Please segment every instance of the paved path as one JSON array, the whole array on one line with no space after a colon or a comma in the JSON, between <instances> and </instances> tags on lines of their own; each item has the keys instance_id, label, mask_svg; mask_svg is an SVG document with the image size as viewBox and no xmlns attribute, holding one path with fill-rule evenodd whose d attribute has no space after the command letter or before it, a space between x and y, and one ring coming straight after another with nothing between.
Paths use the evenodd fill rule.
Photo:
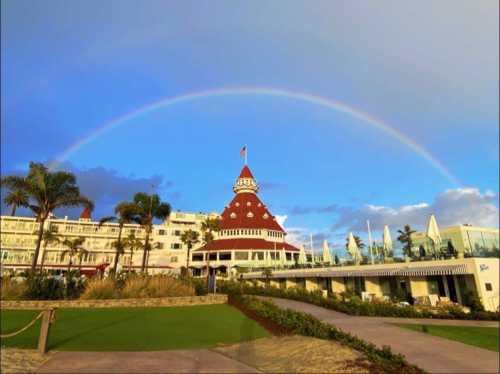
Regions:
<instances>
[{"instance_id":1,"label":"paved path","mask_svg":"<svg viewBox=\"0 0 500 374\"><path fill-rule=\"evenodd\" d=\"M57 352L44 364L38 369L37 373L62 373L66 374L75 373L259 373L256 369L219 353L208 349L199 349L195 350L179 350L144 352Z\"/></svg>"},{"instance_id":2,"label":"paved path","mask_svg":"<svg viewBox=\"0 0 500 374\"><path fill-rule=\"evenodd\" d=\"M499 353L468 345L458 342L397 327L387 322L393 322L393 319L351 316L309 304L295 301L275 298L266 298L281 307L308 313L325 322L331 323L343 331L356 335L360 338L373 343L380 347L384 345L390 346L393 352L403 354L411 364L412 363L429 372L438 373L499 373Z\"/></svg>"}]
</instances>

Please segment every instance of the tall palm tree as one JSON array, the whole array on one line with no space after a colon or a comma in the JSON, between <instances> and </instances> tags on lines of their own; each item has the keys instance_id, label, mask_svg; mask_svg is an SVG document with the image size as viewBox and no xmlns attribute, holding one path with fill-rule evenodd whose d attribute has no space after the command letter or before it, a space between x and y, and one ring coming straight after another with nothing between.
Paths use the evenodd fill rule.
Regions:
<instances>
[{"instance_id":1,"label":"tall palm tree","mask_svg":"<svg viewBox=\"0 0 500 374\"><path fill-rule=\"evenodd\" d=\"M192 247L198 243L199 243L199 233L190 229L188 230L183 232L180 238L181 242L182 242L187 246L188 250L186 262L186 270L189 275L189 264L191 251Z\"/></svg>"},{"instance_id":2,"label":"tall palm tree","mask_svg":"<svg viewBox=\"0 0 500 374\"><path fill-rule=\"evenodd\" d=\"M43 272L43 268L45 260L48 245L53 244L57 244L61 242L61 240L62 236L55 231L49 226L49 228L45 230L44 231L42 235L43 247L42 258L41 256L40 272ZM35 230L34 234L38 233Z\"/></svg>"},{"instance_id":3,"label":"tall palm tree","mask_svg":"<svg viewBox=\"0 0 500 374\"><path fill-rule=\"evenodd\" d=\"M214 233L220 231L220 218L206 218L206 220L202 222L201 226L201 230L203 234L203 244L206 246L211 243L214 239ZM210 255L207 251L207 274L206 279L207 287L209 286L210 268Z\"/></svg>"},{"instance_id":4,"label":"tall palm tree","mask_svg":"<svg viewBox=\"0 0 500 374\"><path fill-rule=\"evenodd\" d=\"M28 208L35 214L36 220L39 224L35 250L31 267L33 272L36 267L39 255L44 229L45 222L49 216L55 209L63 207L85 206L93 210L93 203L87 198L81 195L74 174L62 171L50 171L47 167L40 163L35 163L31 162L29 166L29 170L26 177L14 176L8 176L1 179L1 186L9 189L10 191L19 190L23 191L29 197Z\"/></svg>"},{"instance_id":5,"label":"tall palm tree","mask_svg":"<svg viewBox=\"0 0 500 374\"><path fill-rule=\"evenodd\" d=\"M119 226L118 237L116 241L111 244L115 249L115 254L113 266L113 274L116 274L117 267L120 255L123 254L124 250L122 243L122 233L124 225L131 222L140 223L139 217L137 215L138 211L136 205L132 203L126 202L122 202L115 206L115 212L116 216L111 216L103 217L99 222L99 226L101 226L105 223L112 221L117 221Z\"/></svg>"},{"instance_id":6,"label":"tall palm tree","mask_svg":"<svg viewBox=\"0 0 500 374\"><path fill-rule=\"evenodd\" d=\"M150 195L140 192L135 194L133 201L136 211L136 217L145 231L145 235L143 255L141 267L141 271L144 272L146 267L147 252L152 248L149 242L152 229L153 221L155 218L165 220L170 215L171 209L170 205L167 203L162 203L159 196L156 194Z\"/></svg>"},{"instance_id":7,"label":"tall palm tree","mask_svg":"<svg viewBox=\"0 0 500 374\"><path fill-rule=\"evenodd\" d=\"M403 250L404 250L405 255L409 257L411 254L411 249L413 245L413 241L412 240L411 235L415 233L416 231L411 229L410 225L405 225L403 229L404 230L398 230L399 235L400 234L397 238L397 240L403 244L404 244Z\"/></svg>"},{"instance_id":8,"label":"tall palm tree","mask_svg":"<svg viewBox=\"0 0 500 374\"><path fill-rule=\"evenodd\" d=\"M23 207L27 207L29 202L29 196L24 190L20 189L11 189L7 194L3 200L4 204L11 206L11 216L15 216L17 207Z\"/></svg>"},{"instance_id":9,"label":"tall palm tree","mask_svg":"<svg viewBox=\"0 0 500 374\"><path fill-rule=\"evenodd\" d=\"M61 258L64 258L67 253L69 256L68 269L68 276L72 264L72 260L74 256L79 256L79 265L81 265L83 255L89 252L82 246L86 239L87 238L83 237L78 237L73 239L65 239L62 243L67 249L61 252Z\"/></svg>"},{"instance_id":10,"label":"tall palm tree","mask_svg":"<svg viewBox=\"0 0 500 374\"><path fill-rule=\"evenodd\" d=\"M122 247L125 252L126 249L130 250L130 255L131 253L129 264L129 272L133 263L133 255L134 251L136 251L144 247L142 240L138 239L133 233L130 233L126 238L122 240Z\"/></svg>"}]
</instances>

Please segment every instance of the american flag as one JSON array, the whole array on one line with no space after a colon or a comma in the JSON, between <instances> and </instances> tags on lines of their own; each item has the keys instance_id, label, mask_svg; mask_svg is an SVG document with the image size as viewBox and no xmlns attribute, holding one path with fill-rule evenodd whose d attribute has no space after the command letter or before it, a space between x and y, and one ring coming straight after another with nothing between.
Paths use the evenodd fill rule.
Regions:
<instances>
[{"instance_id":1,"label":"american flag","mask_svg":"<svg viewBox=\"0 0 500 374\"><path fill-rule=\"evenodd\" d=\"M242 157L246 156L247 148L246 146L243 146L240 151L240 156Z\"/></svg>"}]
</instances>

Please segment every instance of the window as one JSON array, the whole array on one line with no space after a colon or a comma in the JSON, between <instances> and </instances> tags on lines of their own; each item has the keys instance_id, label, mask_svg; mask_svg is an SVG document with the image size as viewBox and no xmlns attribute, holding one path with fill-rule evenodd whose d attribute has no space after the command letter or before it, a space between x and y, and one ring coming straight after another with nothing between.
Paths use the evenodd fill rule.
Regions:
<instances>
[{"instance_id":1,"label":"window","mask_svg":"<svg viewBox=\"0 0 500 374\"><path fill-rule=\"evenodd\" d=\"M492 284L490 283L485 283L486 292L487 291L492 291Z\"/></svg>"},{"instance_id":2,"label":"window","mask_svg":"<svg viewBox=\"0 0 500 374\"><path fill-rule=\"evenodd\" d=\"M158 235L165 235L165 230L163 229L159 229L158 231Z\"/></svg>"},{"instance_id":3,"label":"window","mask_svg":"<svg viewBox=\"0 0 500 374\"><path fill-rule=\"evenodd\" d=\"M249 256L248 252L235 252L235 260L248 260L248 254Z\"/></svg>"},{"instance_id":4,"label":"window","mask_svg":"<svg viewBox=\"0 0 500 374\"><path fill-rule=\"evenodd\" d=\"M219 260L231 260L231 254L230 252L226 252L224 253L220 253L219 256Z\"/></svg>"},{"instance_id":5,"label":"window","mask_svg":"<svg viewBox=\"0 0 500 374\"><path fill-rule=\"evenodd\" d=\"M180 236L181 235L181 231L179 230L174 230L173 233L174 236Z\"/></svg>"},{"instance_id":6,"label":"window","mask_svg":"<svg viewBox=\"0 0 500 374\"><path fill-rule=\"evenodd\" d=\"M204 258L203 254L195 254L192 256L192 260L193 262L197 261L198 262L203 261L203 256Z\"/></svg>"},{"instance_id":7,"label":"window","mask_svg":"<svg viewBox=\"0 0 500 374\"><path fill-rule=\"evenodd\" d=\"M164 243L162 243L158 242L157 244L156 242L156 249L164 249Z\"/></svg>"},{"instance_id":8,"label":"window","mask_svg":"<svg viewBox=\"0 0 500 374\"><path fill-rule=\"evenodd\" d=\"M171 249L181 249L181 244L179 243L171 243Z\"/></svg>"},{"instance_id":9,"label":"window","mask_svg":"<svg viewBox=\"0 0 500 374\"><path fill-rule=\"evenodd\" d=\"M177 256L173 256L170 258L170 262L173 263L174 263L178 262L178 258Z\"/></svg>"},{"instance_id":10,"label":"window","mask_svg":"<svg viewBox=\"0 0 500 374\"><path fill-rule=\"evenodd\" d=\"M209 253L209 259L210 261L214 261L217 260L217 253Z\"/></svg>"}]
</instances>

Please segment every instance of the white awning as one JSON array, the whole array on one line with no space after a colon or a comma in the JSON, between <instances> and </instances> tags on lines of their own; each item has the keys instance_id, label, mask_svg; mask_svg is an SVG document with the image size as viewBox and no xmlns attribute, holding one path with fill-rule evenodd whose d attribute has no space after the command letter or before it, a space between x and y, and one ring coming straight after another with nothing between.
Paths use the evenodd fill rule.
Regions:
<instances>
[{"instance_id":1,"label":"white awning","mask_svg":"<svg viewBox=\"0 0 500 374\"><path fill-rule=\"evenodd\" d=\"M421 276L444 275L449 275L472 274L467 269L466 264L457 264L453 265L421 266L411 268L407 267L403 267L388 269L361 269L357 270L325 269L314 271L291 271L275 273L270 276L273 278L308 278L323 277L328 278L337 277L366 277L377 276L381 277L390 276ZM264 276L257 274L244 274L243 279L256 279L261 278Z\"/></svg>"}]
</instances>

